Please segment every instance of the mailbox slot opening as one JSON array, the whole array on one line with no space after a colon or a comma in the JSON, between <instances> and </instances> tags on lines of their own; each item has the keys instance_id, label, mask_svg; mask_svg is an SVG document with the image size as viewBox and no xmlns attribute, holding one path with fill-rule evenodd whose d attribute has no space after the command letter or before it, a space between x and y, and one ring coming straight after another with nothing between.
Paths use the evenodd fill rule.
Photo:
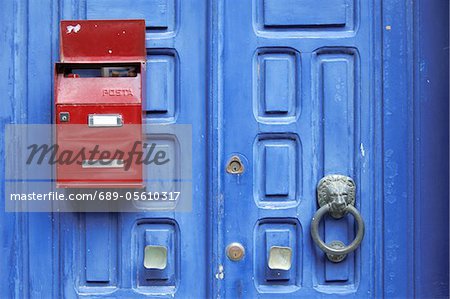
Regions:
<instances>
[{"instance_id":1,"label":"mailbox slot opening","mask_svg":"<svg viewBox=\"0 0 450 299\"><path fill-rule=\"evenodd\" d=\"M140 64L129 64L131 63L123 64L117 63L115 64L61 64L57 66L57 71L59 74L63 74L65 78L103 78L107 77L109 78L132 77L136 77L141 69Z\"/></svg>"}]
</instances>

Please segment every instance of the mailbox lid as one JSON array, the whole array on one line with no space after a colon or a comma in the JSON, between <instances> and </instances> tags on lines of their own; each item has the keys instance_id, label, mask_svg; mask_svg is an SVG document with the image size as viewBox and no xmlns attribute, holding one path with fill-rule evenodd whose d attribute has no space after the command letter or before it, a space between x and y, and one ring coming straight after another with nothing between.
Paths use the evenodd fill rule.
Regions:
<instances>
[{"instance_id":1,"label":"mailbox lid","mask_svg":"<svg viewBox=\"0 0 450 299\"><path fill-rule=\"evenodd\" d=\"M145 65L142 61L141 63L127 63L123 64L113 63L55 63L55 104L138 104L142 105L143 97L143 87L142 83L145 75ZM119 69L126 69L131 67L135 72L134 76L127 77L117 77L107 76L103 77L101 73L110 70ZM69 77L67 73L77 74L77 71L83 70L87 72L97 72L100 74L94 75L91 74L83 76Z\"/></svg>"},{"instance_id":2,"label":"mailbox lid","mask_svg":"<svg viewBox=\"0 0 450 299\"><path fill-rule=\"evenodd\" d=\"M146 57L145 40L145 20L66 20L60 22L60 56L61 62L122 62L145 61Z\"/></svg>"}]
</instances>

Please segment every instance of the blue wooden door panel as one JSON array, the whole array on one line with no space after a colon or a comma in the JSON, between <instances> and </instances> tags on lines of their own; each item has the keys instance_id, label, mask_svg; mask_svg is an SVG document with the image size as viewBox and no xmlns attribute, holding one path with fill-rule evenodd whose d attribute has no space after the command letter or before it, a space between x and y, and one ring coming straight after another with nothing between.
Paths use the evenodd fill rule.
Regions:
<instances>
[{"instance_id":1,"label":"blue wooden door panel","mask_svg":"<svg viewBox=\"0 0 450 299\"><path fill-rule=\"evenodd\" d=\"M146 121L159 124L166 123L192 124L193 150L196 154L192 161L198 172L193 183L194 194L191 213L159 212L144 212L136 214L129 213L105 215L109 222L110 237L102 236L106 243L94 242L96 252L88 252L96 261L90 259L82 250L80 254L74 254L74 248L89 250L86 243L92 233L94 237L104 231L92 221L98 222L98 215L89 214L61 219L61 224L64 230L61 252L63 259L64 279L61 292L67 297L73 297L77 294L97 294L101 296L131 297L135 296L163 294L184 297L206 297L208 292L208 282L209 256L206 252L208 214L206 212L206 140L201 137L206 135L206 122L196 120L203 119L206 114L206 26L207 22L206 3L170 0L142 1L90 1L63 2L63 19L111 19L142 18L146 19L147 68ZM153 240L165 240L168 251L168 264L165 271L146 270L143 263L145 247ZM176 143L176 136L148 136L160 146L167 148ZM178 177L174 169L166 169L157 174L162 178ZM106 249L111 247L118 248L109 252L109 261L104 255ZM189 6L196 6L196 11L190 11ZM163 188L171 189L170 183ZM201 40L194 44L190 40ZM87 274L95 276L91 279ZM195 277L190 273L196 273Z\"/></svg>"},{"instance_id":2,"label":"blue wooden door panel","mask_svg":"<svg viewBox=\"0 0 450 299\"><path fill-rule=\"evenodd\" d=\"M331 1L327 0L264 0L263 4L264 20L264 25L267 26L305 27L310 26L341 26L345 25L346 19L346 0L335 0Z\"/></svg>"},{"instance_id":3,"label":"blue wooden door panel","mask_svg":"<svg viewBox=\"0 0 450 299\"><path fill-rule=\"evenodd\" d=\"M370 2L363 1L227 1L223 9L223 152L221 162L223 168L233 155L240 155L245 163L242 175L224 174L221 192L224 204L222 239L223 244L241 242L246 252L244 259L238 262L230 261L225 255L221 262L224 268L223 291L226 297L253 297L257 296L310 297L334 293L357 297L374 295L374 285L380 278L375 270L377 259L374 250L375 240L380 237L371 222L379 211L373 203L377 201L374 190L380 185L372 179L376 173L374 162L376 136L380 136L373 126L375 118L374 105L374 49L373 29L369 20L376 16L376 11ZM313 214L318 207L316 201L316 185L322 177L329 174L342 174L352 177L357 185L357 205L367 225L365 238L360 248L340 263L329 262L311 240L309 229ZM355 235L353 218L348 217L340 220L325 219L321 231L326 241L340 240L349 245ZM292 271L275 273L279 280L271 277L268 254L270 246L286 246L290 244L293 257ZM354 28L346 27L345 13L359 16ZM291 233L287 237L269 238L275 229ZM254 16L261 10L264 14L264 23ZM309 19L310 15L321 16L318 20ZM252 271L253 275L241 275Z\"/></svg>"},{"instance_id":4,"label":"blue wooden door panel","mask_svg":"<svg viewBox=\"0 0 450 299\"><path fill-rule=\"evenodd\" d=\"M427 66L420 70L416 70L416 77L421 84L415 85L417 93L415 99L416 105L415 112L416 119L419 123L415 127L419 139L415 140L416 152L415 159L419 159L423 162L415 164L416 181L415 190L419 195L415 200L416 212L415 227L414 237L416 252L414 261L415 269L415 297L440 297L444 298L449 295L449 268L444 266L449 264L449 228L447 224L449 220L449 187L449 127L444 125L449 123L449 92L448 88L449 76L449 7L449 1L420 1L415 3L413 10L416 24L421 26L416 35L417 48L414 48L417 54L418 65ZM440 23L439 30L432 29L435 23ZM430 254L432 247L434 253Z\"/></svg>"},{"instance_id":5,"label":"blue wooden door panel","mask_svg":"<svg viewBox=\"0 0 450 299\"><path fill-rule=\"evenodd\" d=\"M142 19L146 20L146 29L170 32L174 30L176 25L176 0L140 0L136 1L104 0L88 0L86 3L86 15L88 19L122 19L126 18L135 19Z\"/></svg>"}]
</instances>

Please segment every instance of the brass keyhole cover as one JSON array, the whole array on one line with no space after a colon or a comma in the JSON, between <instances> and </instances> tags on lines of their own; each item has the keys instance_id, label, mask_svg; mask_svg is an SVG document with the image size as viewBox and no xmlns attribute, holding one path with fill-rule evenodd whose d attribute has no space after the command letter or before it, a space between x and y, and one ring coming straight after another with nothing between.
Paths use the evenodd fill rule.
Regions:
<instances>
[{"instance_id":1,"label":"brass keyhole cover","mask_svg":"<svg viewBox=\"0 0 450 299\"><path fill-rule=\"evenodd\" d=\"M245 250L242 244L237 242L232 242L234 243L229 244L226 249L226 253L228 258L233 261L239 261L243 258L245 254Z\"/></svg>"},{"instance_id":2,"label":"brass keyhole cover","mask_svg":"<svg viewBox=\"0 0 450 299\"><path fill-rule=\"evenodd\" d=\"M239 174L243 173L244 169L244 166L241 160L238 156L232 156L228 162L227 164L226 171L231 174Z\"/></svg>"}]
</instances>

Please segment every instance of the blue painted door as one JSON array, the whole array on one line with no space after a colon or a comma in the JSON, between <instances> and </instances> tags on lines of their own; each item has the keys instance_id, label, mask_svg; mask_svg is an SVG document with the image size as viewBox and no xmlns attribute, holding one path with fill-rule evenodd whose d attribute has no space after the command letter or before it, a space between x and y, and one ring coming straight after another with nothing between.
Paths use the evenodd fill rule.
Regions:
<instances>
[{"instance_id":1,"label":"blue painted door","mask_svg":"<svg viewBox=\"0 0 450 299\"><path fill-rule=\"evenodd\" d=\"M2 231L2 255L6 264L1 279L0 298L24 297L36 297L72 298L87 296L99 298L132 298L158 295L203 298L209 294L208 216L207 159L207 100L208 96L207 55L207 3L202 1L153 0L147 1L99 0L79 1L28 1L8 1L2 9L2 17L10 17L11 24L5 27L10 51L1 60L10 66L8 80L2 91L8 90L11 100L2 104L2 123L52 123L53 64L58 60L59 19L146 19L147 72L145 122L156 124L192 124L192 151L196 153L192 161L196 169L192 183L193 196L191 212L150 212L143 209L138 213L35 213L26 214L2 213L2 226L9 229ZM145 247L156 242L167 247L167 267L160 272L146 269L143 260ZM176 136L165 135L160 137L146 136L159 147L176 148ZM173 174L168 174L173 179L180 179Z\"/></svg>"},{"instance_id":2,"label":"blue painted door","mask_svg":"<svg viewBox=\"0 0 450 299\"><path fill-rule=\"evenodd\" d=\"M224 6L223 31L223 150L220 162L225 165L233 155L240 157L245 167L241 175L229 174L224 176L222 188L224 210L222 240L224 246L233 242L240 242L246 250L246 256L238 262L223 258L225 272L224 293L230 297L252 297L264 294L310 298L321 295L337 293L361 297L374 295L377 257L375 251L376 230L373 221L378 209L376 195L375 138L380 135L374 126L376 116L373 77L374 67L374 35L371 21L374 8L370 1L354 1L342 0L324 1L257 0L253 1L227 1ZM316 187L321 178L331 174L339 174L352 177L356 184L356 205L366 224L366 233L361 246L340 263L330 262L312 240L310 234L310 223L317 208ZM337 239L348 245L355 238L356 229L353 218L348 216L339 220L325 219L321 231L326 244ZM272 246L289 247L292 253L290 269L270 268L269 263Z\"/></svg>"},{"instance_id":3,"label":"blue painted door","mask_svg":"<svg viewBox=\"0 0 450 299\"><path fill-rule=\"evenodd\" d=\"M206 297L208 291L207 216L205 209L207 199L206 172L206 122L196 121L206 114L207 81L206 54L206 4L192 1L161 0L149 1L131 1L89 0L72 3L64 1L62 17L66 19L110 19L137 18L146 20L147 64L145 122L160 124L192 124L193 152L197 153L191 163L199 170L192 187L195 191L192 202L192 212L147 212L143 209L142 213L102 214L88 213L84 215L76 214L60 218L61 228L64 232L61 236L62 276L62 294L69 298L77 293L86 294L96 293L105 296L128 297L160 294L184 296ZM144 267L143 258L145 247L154 243L168 246L167 266L163 273L154 273ZM163 136L157 137L148 135L147 139L158 146L176 148L176 136ZM185 278L196 272L197 287L192 289L192 280ZM191 5L196 5L195 12L190 11ZM171 174L171 178L177 179L176 174ZM194 39L202 42L192 43ZM105 249L110 253L105 255Z\"/></svg>"}]
</instances>

